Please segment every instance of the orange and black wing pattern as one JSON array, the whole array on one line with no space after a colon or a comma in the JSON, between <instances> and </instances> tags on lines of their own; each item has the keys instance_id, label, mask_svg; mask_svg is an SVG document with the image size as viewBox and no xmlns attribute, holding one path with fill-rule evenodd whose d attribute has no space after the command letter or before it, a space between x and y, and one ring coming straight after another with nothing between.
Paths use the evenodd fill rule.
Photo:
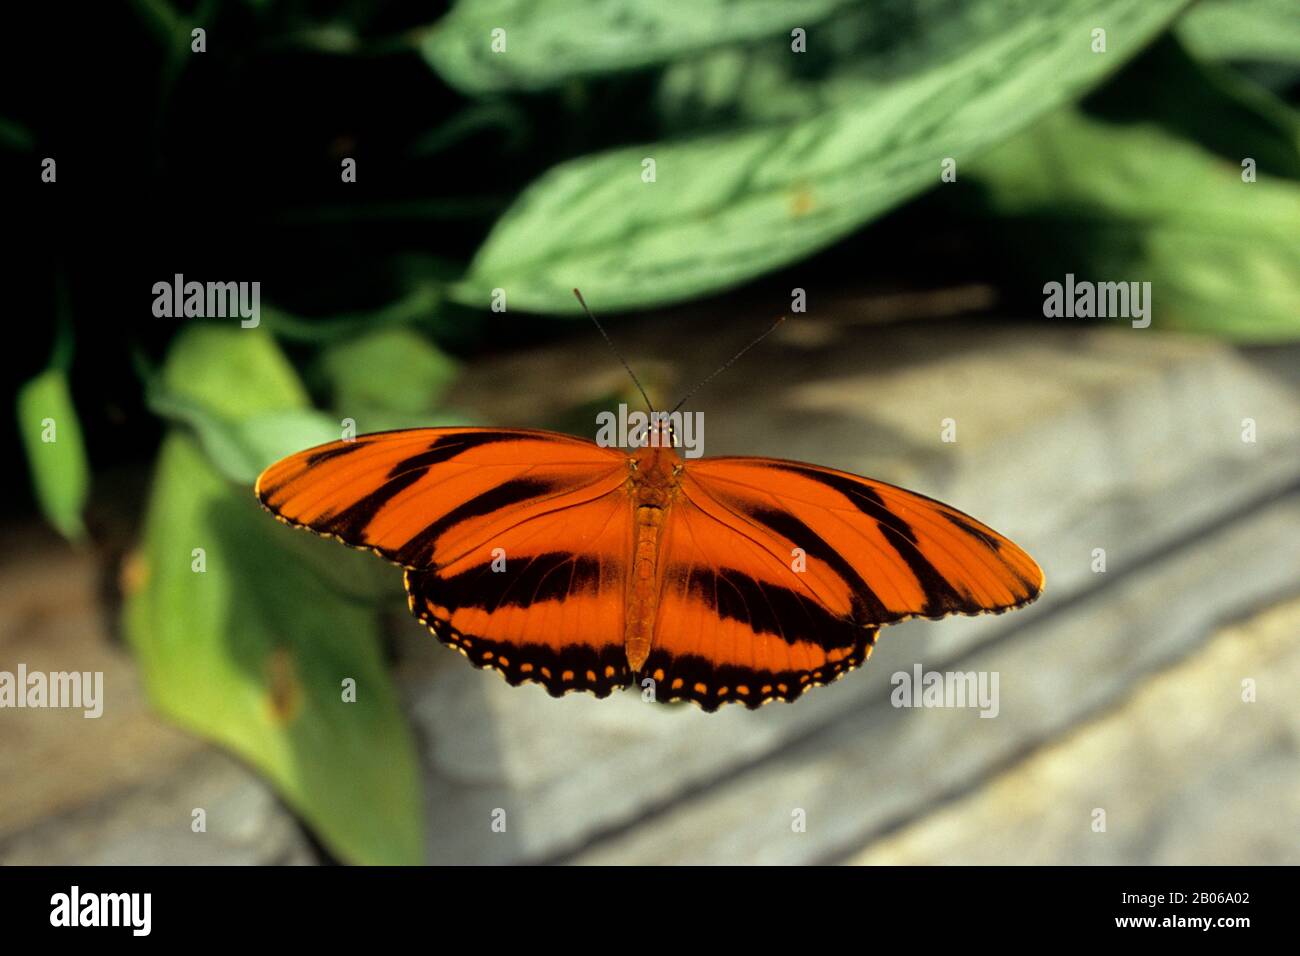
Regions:
<instances>
[{"instance_id":1,"label":"orange and black wing pattern","mask_svg":"<svg viewBox=\"0 0 1300 956\"><path fill-rule=\"evenodd\" d=\"M623 453L553 432L442 427L373 434L310 449L273 464L258 478L256 494L264 506L283 521L376 553L404 567L411 611L446 644L458 649L477 666L498 670L511 683L538 682L555 696L580 688L604 697L629 678L623 643L625 602L633 523L626 491L627 459Z\"/></svg>"},{"instance_id":2,"label":"orange and black wing pattern","mask_svg":"<svg viewBox=\"0 0 1300 956\"><path fill-rule=\"evenodd\" d=\"M999 612L1028 604L1042 591L1043 575L1036 563L1014 543L964 513L925 496L847 473L794 462L757 458L720 458L688 462L681 478L681 494L672 509L661 553L663 575L654 646L646 666L664 699L692 699L708 710L732 700L755 706L772 699L792 700L809 687L830 682L869 657L879 627L909 618Z\"/></svg>"},{"instance_id":3,"label":"orange and black wing pattern","mask_svg":"<svg viewBox=\"0 0 1300 956\"><path fill-rule=\"evenodd\" d=\"M655 681L657 700L690 700L710 711L733 700L754 707L773 699L793 700L811 686L826 684L864 662L871 652L878 628L863 626L852 618L850 603L838 600L833 577L814 567L809 575L793 571L791 556L780 557L781 541L715 506L707 498L701 506L688 493L673 503L660 556L662 574L654 641L643 672Z\"/></svg>"},{"instance_id":4,"label":"orange and black wing pattern","mask_svg":"<svg viewBox=\"0 0 1300 956\"><path fill-rule=\"evenodd\" d=\"M444 427L373 434L310 449L271 465L257 481L258 500L281 520L380 554L404 567L412 614L478 666L498 670L511 683L538 682L556 696L579 689L606 696L632 679L627 646L629 598L649 586L654 596L653 637L638 676L653 678L657 700L692 700L708 711L733 701L754 707L773 699L793 700L811 686L828 683L866 661L881 626L911 618L1004 611L1032 602L1044 586L1041 570L1022 549L973 518L925 496L839 471L775 459L729 458L685 462L673 470L661 513L652 579L642 579L645 524L638 526L637 478L625 453L553 432Z\"/></svg>"}]
</instances>

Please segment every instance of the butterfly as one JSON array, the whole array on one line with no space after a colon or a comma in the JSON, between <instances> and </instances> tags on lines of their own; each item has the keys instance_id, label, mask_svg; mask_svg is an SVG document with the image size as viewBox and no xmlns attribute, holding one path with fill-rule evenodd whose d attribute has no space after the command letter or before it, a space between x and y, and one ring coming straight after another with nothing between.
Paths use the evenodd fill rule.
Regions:
<instances>
[{"instance_id":1,"label":"butterfly","mask_svg":"<svg viewBox=\"0 0 1300 956\"><path fill-rule=\"evenodd\" d=\"M631 453L555 432L522 429L428 428L365 435L300 452L271 465L257 480L256 496L279 520L375 553L403 567L411 612L440 638L478 666L496 669L512 684L535 680L554 695L581 689L603 697L637 679L652 678L658 700L690 699L710 711L731 700L755 707L776 697L787 701L860 665L869 655L881 626L912 618L1005 611L1034 601L1044 585L1042 571L1022 549L968 515L923 495L833 469L778 459L745 457L682 459L667 441Z\"/></svg>"},{"instance_id":2,"label":"butterfly","mask_svg":"<svg viewBox=\"0 0 1300 956\"><path fill-rule=\"evenodd\" d=\"M1044 586L1043 573L1031 557L1008 539L952 506L892 485L817 465L762 457L681 458L668 419L658 419L639 448L626 450L551 431L476 427L419 428L368 434L302 451L270 465L256 481L256 497L279 521L373 552L403 567L410 612L476 666L498 670L510 684L537 682L555 697L579 689L603 698L626 685L652 686L657 701L691 700L710 712L731 701L753 708L772 700L792 701L811 687L829 683L866 661L882 626L913 618L1006 611L1033 602Z\"/></svg>"}]
</instances>

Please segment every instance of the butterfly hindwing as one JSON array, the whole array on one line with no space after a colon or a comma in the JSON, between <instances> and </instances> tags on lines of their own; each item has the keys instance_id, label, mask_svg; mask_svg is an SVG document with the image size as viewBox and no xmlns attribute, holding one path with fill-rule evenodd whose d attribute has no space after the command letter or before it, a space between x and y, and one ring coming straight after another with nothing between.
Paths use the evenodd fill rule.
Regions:
<instances>
[{"instance_id":1,"label":"butterfly hindwing","mask_svg":"<svg viewBox=\"0 0 1300 956\"><path fill-rule=\"evenodd\" d=\"M660 555L662 577L655 639L643 673L655 681L656 698L664 700L690 699L709 711L733 700L754 707L773 699L793 700L810 687L829 683L861 664L869 656L878 630L861 626L848 616L849 603L832 600L829 581L799 574L733 523L723 523L687 498L680 498L673 506Z\"/></svg>"},{"instance_id":2,"label":"butterfly hindwing","mask_svg":"<svg viewBox=\"0 0 1300 956\"><path fill-rule=\"evenodd\" d=\"M623 641L628 562L632 538L631 510L626 496L616 492L576 506L528 517L437 568L407 571L406 582L411 610L443 642L459 650L477 666L496 669L511 683L538 682L556 697L573 690L587 690L602 698L628 682L628 665Z\"/></svg>"}]
</instances>

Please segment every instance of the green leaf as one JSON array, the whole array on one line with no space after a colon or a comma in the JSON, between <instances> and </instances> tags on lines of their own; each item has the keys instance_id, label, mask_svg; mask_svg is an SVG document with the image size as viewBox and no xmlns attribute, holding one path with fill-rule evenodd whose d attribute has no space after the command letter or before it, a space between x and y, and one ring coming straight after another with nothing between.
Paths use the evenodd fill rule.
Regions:
<instances>
[{"instance_id":1,"label":"green leaf","mask_svg":"<svg viewBox=\"0 0 1300 956\"><path fill-rule=\"evenodd\" d=\"M162 374L161 385L169 393L191 399L226 419L237 421L255 413L310 408L308 395L292 366L269 333L260 327L248 329L214 325L193 324L184 328L171 347Z\"/></svg>"},{"instance_id":2,"label":"green leaf","mask_svg":"<svg viewBox=\"0 0 1300 956\"><path fill-rule=\"evenodd\" d=\"M142 580L125 604L125 628L154 704L176 722L233 750L267 776L332 851L345 861L363 864L412 864L422 859L422 809L415 751L381 655L374 610L342 596L309 569L287 543L293 535L262 512L246 489L232 487L214 472L192 437L175 432L163 441L146 522L143 554L135 576ZM344 702L342 688L347 678L356 681L356 702ZM333 543L297 535L313 547L340 551ZM196 548L203 548L204 570L196 570Z\"/></svg>"},{"instance_id":3,"label":"green leaf","mask_svg":"<svg viewBox=\"0 0 1300 956\"><path fill-rule=\"evenodd\" d=\"M85 533L82 515L89 493L90 474L84 441L65 372L56 366L25 383L18 391L16 402L17 419L37 500L46 519L66 538L76 540L83 538Z\"/></svg>"},{"instance_id":4,"label":"green leaf","mask_svg":"<svg viewBox=\"0 0 1300 956\"><path fill-rule=\"evenodd\" d=\"M541 89L576 77L646 67L713 47L778 34L788 35L793 27L808 28L836 10L851 5L849 0L657 0L653 3L618 0L549 0L545 4L527 0L460 0L450 14L426 33L419 46L424 56L447 82L470 94L512 89Z\"/></svg>"},{"instance_id":5,"label":"green leaf","mask_svg":"<svg viewBox=\"0 0 1300 956\"><path fill-rule=\"evenodd\" d=\"M191 427L210 463L228 480L251 487L262 470L282 457L342 437L342 428L323 413L313 410L292 410L255 414L236 423L221 417L194 400L150 388L147 398L150 409L171 421ZM344 549L302 547L297 557L308 564L339 593L373 603L392 597L395 592L392 575L371 556ZM376 424L374 431L389 427L408 427L418 423L404 422L398 425ZM287 547L295 547L304 535L288 535Z\"/></svg>"},{"instance_id":6,"label":"green leaf","mask_svg":"<svg viewBox=\"0 0 1300 956\"><path fill-rule=\"evenodd\" d=\"M263 469L283 456L342 437L342 426L327 415L309 407L306 391L272 336L260 329L237 329L212 326L190 326L177 337L161 374L149 386L145 397L153 412L194 429L213 464L230 480L250 486Z\"/></svg>"},{"instance_id":7,"label":"green leaf","mask_svg":"<svg viewBox=\"0 0 1300 956\"><path fill-rule=\"evenodd\" d=\"M263 469L281 458L298 451L341 438L343 429L328 416L315 410L297 409L253 414L237 421L220 416L201 403L181 395L171 395L160 389L151 389L146 397L150 409L161 416L189 426L194 430L210 460L228 480L251 486Z\"/></svg>"},{"instance_id":8,"label":"green leaf","mask_svg":"<svg viewBox=\"0 0 1300 956\"><path fill-rule=\"evenodd\" d=\"M1178 24L1177 33L1190 49L1199 55L1215 59L1289 62L1300 63L1300 9L1295 0L1200 0Z\"/></svg>"},{"instance_id":9,"label":"green leaf","mask_svg":"<svg viewBox=\"0 0 1300 956\"><path fill-rule=\"evenodd\" d=\"M148 385L145 401L156 414L192 429L212 465L229 480L250 488L263 469L285 456L344 436L343 423L307 405L305 389L273 338L262 331L220 327L190 326L175 340L162 373ZM303 547L297 554L339 593L373 603L393 595L393 576L371 556L345 549ZM289 548L297 547L303 535L287 534ZM372 431L389 427L375 422ZM402 422L402 426L428 423Z\"/></svg>"},{"instance_id":10,"label":"green leaf","mask_svg":"<svg viewBox=\"0 0 1300 956\"><path fill-rule=\"evenodd\" d=\"M380 652L374 595L398 593L399 574L370 557L283 527L257 505L248 486L262 467L281 455L339 436L339 428L308 406L306 391L272 337L261 330L195 325L180 333L149 393L150 402L160 413L193 426L197 438L175 431L166 438L160 456L132 591L125 606L125 627L155 704L172 719L234 750L264 773L337 855L357 863L414 863L422 857L422 812L414 748ZM342 681L356 680L356 702L343 701ZM195 570L196 548L203 549L204 568Z\"/></svg>"},{"instance_id":11,"label":"green leaf","mask_svg":"<svg viewBox=\"0 0 1300 956\"><path fill-rule=\"evenodd\" d=\"M1291 172L1300 162L1300 156L1282 154L1285 141L1274 136L1264 121L1243 115L1243 104L1190 68L1153 85L1126 83L1108 92L1107 119L1065 109L991 154L970 171L979 210L996 218L1008 251L1004 260L1018 264L1024 282L1037 288L1047 281L1063 281L1067 272L1089 281L1150 281L1152 327L1210 332L1243 342L1282 342L1300 337L1300 182L1269 174L1261 159L1257 182L1244 182L1238 158L1227 158L1185 134L1190 130L1217 140L1224 131L1238 129L1241 155L1250 155L1255 145L1268 150ZM1170 96L1196 104L1203 120L1193 125L1162 106ZM1170 111L1174 124L1136 123L1131 114L1162 115Z\"/></svg>"},{"instance_id":12,"label":"green leaf","mask_svg":"<svg viewBox=\"0 0 1300 956\"><path fill-rule=\"evenodd\" d=\"M379 330L329 347L321 355L321 367L334 388L334 408L360 422L363 410L379 410L414 416L429 412L441 401L456 374L456 363L433 345L428 339L409 328L393 327Z\"/></svg>"},{"instance_id":13,"label":"green leaf","mask_svg":"<svg viewBox=\"0 0 1300 956\"><path fill-rule=\"evenodd\" d=\"M508 309L581 315L569 290L578 285L597 309L629 309L677 301L729 287L817 251L938 182L944 157L967 163L1042 115L1083 93L1152 39L1184 5L1183 0L1064 0L1048 5L989 0L981 5L980 29L949 33L947 50L934 46L923 66L885 86L865 86L860 97L843 97L819 112L783 123L587 156L554 168L526 190L492 232L452 294L460 302L486 308L496 288L505 291ZM1107 53L1092 52L1092 29L1107 30ZM644 159L655 161L655 182L643 181Z\"/></svg>"},{"instance_id":14,"label":"green leaf","mask_svg":"<svg viewBox=\"0 0 1300 956\"><path fill-rule=\"evenodd\" d=\"M782 38L717 48L667 65L657 90L657 106L663 124L674 134L709 131L719 126L796 121L826 109L887 94L891 85L964 53L1002 31L1006 21L1026 12L1003 0L879 0L875 3L848 5L808 32L810 56L793 56L788 40Z\"/></svg>"}]
</instances>

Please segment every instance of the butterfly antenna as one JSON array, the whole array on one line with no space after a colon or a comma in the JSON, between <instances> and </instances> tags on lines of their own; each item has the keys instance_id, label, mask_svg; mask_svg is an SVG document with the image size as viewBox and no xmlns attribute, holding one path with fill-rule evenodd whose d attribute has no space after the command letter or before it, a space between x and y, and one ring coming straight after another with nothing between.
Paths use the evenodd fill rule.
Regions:
<instances>
[{"instance_id":1,"label":"butterfly antenna","mask_svg":"<svg viewBox=\"0 0 1300 956\"><path fill-rule=\"evenodd\" d=\"M615 346L607 332L590 309L580 291L576 287L572 291L587 315L596 326L604 338L611 351L623 366L642 395L650 411L654 412L653 406L645 390L635 374Z\"/></svg>"},{"instance_id":2,"label":"butterfly antenna","mask_svg":"<svg viewBox=\"0 0 1300 956\"><path fill-rule=\"evenodd\" d=\"M774 322L772 326L744 347L725 363L693 387L673 409L672 413L678 411L686 402L690 398L705 385L732 365L746 353L775 331L787 318L783 315Z\"/></svg>"}]
</instances>

